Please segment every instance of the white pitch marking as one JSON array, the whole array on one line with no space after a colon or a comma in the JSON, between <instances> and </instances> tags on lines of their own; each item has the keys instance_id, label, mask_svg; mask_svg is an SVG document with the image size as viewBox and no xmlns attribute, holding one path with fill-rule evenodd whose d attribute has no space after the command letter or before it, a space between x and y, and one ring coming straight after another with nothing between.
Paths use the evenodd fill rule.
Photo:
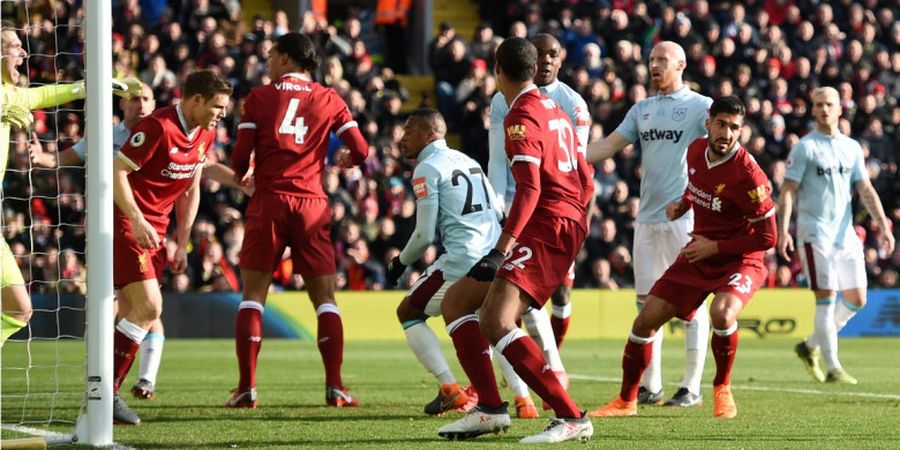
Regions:
<instances>
[{"instance_id":1,"label":"white pitch marking","mask_svg":"<svg viewBox=\"0 0 900 450\"><path fill-rule=\"evenodd\" d=\"M732 385L732 389L737 391L744 390L752 391L775 392L820 395L837 395L895 400L900 400L900 395L894 394L885 394L862 392L830 391L826 391L817 389L797 388L783 388L760 386L739 385L739 386ZM601 382L620 383L622 378L570 374L569 378L573 380L581 380ZM710 388L713 386L704 383L703 387ZM678 385L677 383L672 385Z\"/></svg>"}]
</instances>

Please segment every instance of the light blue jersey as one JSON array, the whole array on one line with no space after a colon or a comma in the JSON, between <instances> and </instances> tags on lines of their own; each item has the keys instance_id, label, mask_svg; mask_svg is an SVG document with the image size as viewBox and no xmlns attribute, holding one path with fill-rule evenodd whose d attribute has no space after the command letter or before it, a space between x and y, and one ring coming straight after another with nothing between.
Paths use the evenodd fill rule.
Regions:
<instances>
[{"instance_id":1,"label":"light blue jersey","mask_svg":"<svg viewBox=\"0 0 900 450\"><path fill-rule=\"evenodd\" d=\"M686 161L687 148L694 140L707 134L705 123L712 100L685 87L669 95L659 95L641 100L630 108L623 121L615 131L632 143L640 140L642 176L640 191L640 203L637 221L643 223L667 223L665 211L668 204L682 197L687 184Z\"/></svg>"},{"instance_id":2,"label":"light blue jersey","mask_svg":"<svg viewBox=\"0 0 900 450\"><path fill-rule=\"evenodd\" d=\"M116 153L124 144L130 136L130 130L124 125L123 121L113 127L113 153ZM80 139L72 148L81 161L85 161L86 149L86 139Z\"/></svg>"},{"instance_id":3,"label":"light blue jersey","mask_svg":"<svg viewBox=\"0 0 900 450\"><path fill-rule=\"evenodd\" d=\"M839 133L831 137L815 130L804 137L792 148L788 158L785 178L799 183L797 198L797 234L798 240L805 243L824 244L842 244L846 233L852 232L852 194L855 184L868 176L866 171L861 147L855 140Z\"/></svg>"},{"instance_id":4,"label":"light blue jersey","mask_svg":"<svg viewBox=\"0 0 900 450\"><path fill-rule=\"evenodd\" d=\"M511 205L515 192L515 181L510 170L505 149L505 136L503 128L504 119L510 112L502 93L496 93L492 99L491 105L489 139L489 155L488 176L497 193L502 209L507 210ZM591 120L586 103L580 95L566 84L558 81L539 88L545 95L554 100L569 117L574 125L579 144L578 150L584 156L588 142Z\"/></svg>"},{"instance_id":5,"label":"light blue jersey","mask_svg":"<svg viewBox=\"0 0 900 450\"><path fill-rule=\"evenodd\" d=\"M418 162L413 175L413 188L417 201L417 208L426 211L437 209L436 226L446 253L442 256L445 279L454 280L463 277L472 266L494 246L501 233L498 211L493 189L476 161L458 151L449 148L444 140L437 140L426 146L418 156ZM421 224L417 224L416 231L400 255L401 263L408 264L419 258L429 242L416 242Z\"/></svg>"}]
</instances>

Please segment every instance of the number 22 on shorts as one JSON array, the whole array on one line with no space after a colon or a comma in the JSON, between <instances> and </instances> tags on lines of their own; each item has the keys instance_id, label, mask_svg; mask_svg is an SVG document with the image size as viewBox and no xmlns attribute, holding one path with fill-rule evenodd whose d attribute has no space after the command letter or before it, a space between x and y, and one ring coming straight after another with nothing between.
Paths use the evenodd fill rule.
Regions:
<instances>
[{"instance_id":1,"label":"number 22 on shorts","mask_svg":"<svg viewBox=\"0 0 900 450\"><path fill-rule=\"evenodd\" d=\"M512 254L507 259L504 265L508 270L512 270L514 268L525 269L525 262L532 258L534 252L528 247L522 246L518 246L513 249ZM518 254L520 255L513 259L511 259Z\"/></svg>"}]
</instances>

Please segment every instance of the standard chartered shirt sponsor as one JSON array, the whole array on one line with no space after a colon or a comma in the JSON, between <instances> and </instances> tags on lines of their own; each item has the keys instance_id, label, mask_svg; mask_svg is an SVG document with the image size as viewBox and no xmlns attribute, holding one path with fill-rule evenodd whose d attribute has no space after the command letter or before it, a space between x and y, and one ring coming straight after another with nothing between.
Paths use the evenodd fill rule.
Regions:
<instances>
[{"instance_id":1,"label":"standard chartered shirt sponsor","mask_svg":"<svg viewBox=\"0 0 900 450\"><path fill-rule=\"evenodd\" d=\"M630 108L624 120L615 131L632 143L640 142L641 161L643 173L640 189L640 204L637 220L643 223L666 223L665 209L668 204L682 196L687 184L686 161L687 147L698 138L707 135L705 123L712 100L691 90L686 86L670 95L659 95L641 100Z\"/></svg>"}]
</instances>

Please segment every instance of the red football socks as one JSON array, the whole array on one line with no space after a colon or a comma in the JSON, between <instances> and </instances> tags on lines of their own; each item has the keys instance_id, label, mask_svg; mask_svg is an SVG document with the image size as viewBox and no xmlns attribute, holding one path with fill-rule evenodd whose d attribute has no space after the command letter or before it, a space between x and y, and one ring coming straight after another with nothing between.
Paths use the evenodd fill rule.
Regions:
<instances>
[{"instance_id":1,"label":"red football socks","mask_svg":"<svg viewBox=\"0 0 900 450\"><path fill-rule=\"evenodd\" d=\"M529 387L552 407L557 417L566 418L581 418L581 412L572 400L555 375L544 358L541 350L530 337L524 336L510 342L503 351L503 354L514 368L516 372L526 383Z\"/></svg>"},{"instance_id":2,"label":"red football socks","mask_svg":"<svg viewBox=\"0 0 900 450\"><path fill-rule=\"evenodd\" d=\"M318 346L323 362L325 370L325 382L326 386L333 386L343 388L341 372L344 345L342 320L340 314L335 311L323 311L318 314L318 325L317 338Z\"/></svg>"},{"instance_id":3,"label":"red football socks","mask_svg":"<svg viewBox=\"0 0 900 450\"><path fill-rule=\"evenodd\" d=\"M738 333L734 332L727 336L719 336L714 333L711 340L712 351L716 364L716 374L713 383L714 386L724 385L730 385L730 376L735 358L738 341Z\"/></svg>"},{"instance_id":4,"label":"red football socks","mask_svg":"<svg viewBox=\"0 0 900 450\"><path fill-rule=\"evenodd\" d=\"M479 403L491 408L497 408L503 403L497 387L490 354L490 345L482 333L476 320L468 320L456 327L450 334L460 363L471 383L478 393Z\"/></svg>"},{"instance_id":5,"label":"red football socks","mask_svg":"<svg viewBox=\"0 0 900 450\"><path fill-rule=\"evenodd\" d=\"M557 348L560 348L563 342L569 326L570 322L570 317L563 318L559 318L554 315L550 318L551 327L553 331L556 343Z\"/></svg>"},{"instance_id":6,"label":"red football socks","mask_svg":"<svg viewBox=\"0 0 900 450\"><path fill-rule=\"evenodd\" d=\"M124 380L130 369L135 359L135 356L140 347L140 343L134 341L119 330L115 328L114 337L114 348L113 389L114 393L118 393L121 384Z\"/></svg>"},{"instance_id":7,"label":"red football socks","mask_svg":"<svg viewBox=\"0 0 900 450\"><path fill-rule=\"evenodd\" d=\"M236 324L235 341L240 377L238 388L239 392L247 388L255 387L255 374L258 357L262 341L262 311L252 308L242 308L238 310Z\"/></svg>"},{"instance_id":8,"label":"red football socks","mask_svg":"<svg viewBox=\"0 0 900 450\"><path fill-rule=\"evenodd\" d=\"M628 401L636 400L637 396L641 377L644 371L650 362L652 354L652 343L640 344L628 340L624 351L622 363L623 373L622 385L620 391L621 400Z\"/></svg>"}]
</instances>

